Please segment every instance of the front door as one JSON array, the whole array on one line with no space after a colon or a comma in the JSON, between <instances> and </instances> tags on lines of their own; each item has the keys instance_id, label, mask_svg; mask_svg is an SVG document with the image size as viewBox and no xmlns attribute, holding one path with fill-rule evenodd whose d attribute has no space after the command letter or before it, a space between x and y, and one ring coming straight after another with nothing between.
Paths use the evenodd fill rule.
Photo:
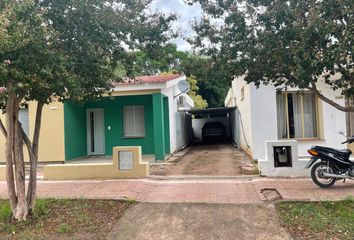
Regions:
<instances>
[{"instance_id":1,"label":"front door","mask_svg":"<svg viewBox=\"0 0 354 240\"><path fill-rule=\"evenodd\" d=\"M104 127L104 113L103 109L88 109L87 112L87 151L88 155L105 155L105 148Z\"/></svg>"}]
</instances>

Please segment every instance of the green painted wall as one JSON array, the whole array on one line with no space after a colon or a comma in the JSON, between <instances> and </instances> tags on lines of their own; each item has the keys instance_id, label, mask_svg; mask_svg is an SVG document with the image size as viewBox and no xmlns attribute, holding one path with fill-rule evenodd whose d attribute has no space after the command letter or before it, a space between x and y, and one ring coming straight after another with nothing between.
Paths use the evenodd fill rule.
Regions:
<instances>
[{"instance_id":1,"label":"green painted wall","mask_svg":"<svg viewBox=\"0 0 354 240\"><path fill-rule=\"evenodd\" d=\"M164 112L164 116L165 138L165 153L168 154L171 152L170 147L170 129L169 112L169 106L168 97L164 97L163 100Z\"/></svg>"},{"instance_id":2,"label":"green painted wall","mask_svg":"<svg viewBox=\"0 0 354 240\"><path fill-rule=\"evenodd\" d=\"M65 160L70 160L87 155L87 151L86 128L86 111L84 107L68 102L64 102L64 120L65 142Z\"/></svg>"},{"instance_id":3,"label":"green painted wall","mask_svg":"<svg viewBox=\"0 0 354 240\"><path fill-rule=\"evenodd\" d=\"M65 129L65 152L66 160L70 160L87 155L86 119L86 113L87 109L96 108L103 108L104 112L105 134L105 147L106 155L112 155L112 148L116 146L142 146L143 154L156 154L160 160L166 154L170 153L170 135L168 98L161 94L155 94L151 95L130 96L110 97L104 97L100 101L87 103L83 106L79 106L72 103L64 103ZM145 122L145 138L124 138L123 111L125 106L144 106ZM155 99L153 108L153 98ZM110 130L107 129L110 125ZM154 138L156 134L158 137Z\"/></svg>"},{"instance_id":4,"label":"green painted wall","mask_svg":"<svg viewBox=\"0 0 354 240\"><path fill-rule=\"evenodd\" d=\"M143 95L139 96L133 96L111 97L107 97L97 102L88 103L85 105L86 109L93 108L104 108L105 136L105 145L106 155L112 155L112 148L116 146L142 146L143 154L154 154L154 138L152 108L152 99L151 95ZM145 138L124 138L123 112L124 106L144 106L145 122ZM108 130L109 125L111 129Z\"/></svg>"},{"instance_id":5,"label":"green painted wall","mask_svg":"<svg viewBox=\"0 0 354 240\"><path fill-rule=\"evenodd\" d=\"M154 142L154 146L155 160L164 160L165 158L166 151L165 146L165 133L164 106L163 95L160 93L154 93L153 95L152 93L153 107L153 116Z\"/></svg>"}]
</instances>

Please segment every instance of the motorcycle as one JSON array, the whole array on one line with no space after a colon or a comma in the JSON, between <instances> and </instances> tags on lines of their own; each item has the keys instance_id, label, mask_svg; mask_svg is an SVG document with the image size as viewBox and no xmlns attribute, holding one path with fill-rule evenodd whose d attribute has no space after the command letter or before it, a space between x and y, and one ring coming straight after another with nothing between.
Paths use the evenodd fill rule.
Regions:
<instances>
[{"instance_id":1,"label":"motorcycle","mask_svg":"<svg viewBox=\"0 0 354 240\"><path fill-rule=\"evenodd\" d=\"M307 169L311 168L311 178L315 184L322 188L328 188L332 186L336 181L349 179L354 180L354 160L350 161L350 156L353 152L349 149L339 150L331 148L319 146L314 146L307 151L311 156L310 160L305 167ZM354 142L354 136L350 137L347 137L347 140L341 144L350 144Z\"/></svg>"}]
</instances>

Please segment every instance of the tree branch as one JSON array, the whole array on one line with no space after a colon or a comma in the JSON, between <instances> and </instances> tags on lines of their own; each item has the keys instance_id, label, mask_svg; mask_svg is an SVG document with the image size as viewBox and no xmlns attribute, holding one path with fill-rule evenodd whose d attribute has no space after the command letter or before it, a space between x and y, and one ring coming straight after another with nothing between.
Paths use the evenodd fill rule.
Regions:
<instances>
[{"instance_id":1,"label":"tree branch","mask_svg":"<svg viewBox=\"0 0 354 240\"><path fill-rule=\"evenodd\" d=\"M37 185L37 165L38 159L39 141L41 126L42 115L44 103L42 102L38 102L36 112L35 127L32 144L26 135L24 135L24 140L26 143L29 152L30 158L30 175L27 193L27 203L30 210L32 212L35 206L36 191Z\"/></svg>"},{"instance_id":2,"label":"tree branch","mask_svg":"<svg viewBox=\"0 0 354 240\"><path fill-rule=\"evenodd\" d=\"M7 137L7 132L5 127L1 119L0 120L0 130L3 134L6 139Z\"/></svg>"},{"instance_id":3,"label":"tree branch","mask_svg":"<svg viewBox=\"0 0 354 240\"><path fill-rule=\"evenodd\" d=\"M42 120L42 116L44 103L42 102L38 102L37 107L36 117L34 130L33 137L32 146L34 154L37 160L38 160L39 139L39 137L41 132Z\"/></svg>"},{"instance_id":4,"label":"tree branch","mask_svg":"<svg viewBox=\"0 0 354 240\"><path fill-rule=\"evenodd\" d=\"M346 107L341 105L337 103L320 93L317 88L315 84L316 83L311 82L311 85L313 86L306 88L309 90L317 94L320 99L325 102L341 111L346 112L354 112L354 106L350 106Z\"/></svg>"}]
</instances>

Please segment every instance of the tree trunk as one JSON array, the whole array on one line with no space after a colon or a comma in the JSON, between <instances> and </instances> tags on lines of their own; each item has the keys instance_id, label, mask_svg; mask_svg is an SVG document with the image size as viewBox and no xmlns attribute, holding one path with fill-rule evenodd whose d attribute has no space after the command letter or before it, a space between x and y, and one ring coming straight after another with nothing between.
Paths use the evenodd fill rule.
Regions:
<instances>
[{"instance_id":1,"label":"tree trunk","mask_svg":"<svg viewBox=\"0 0 354 240\"><path fill-rule=\"evenodd\" d=\"M17 206L16 211L14 217L18 220L25 220L28 214L28 209L26 199L25 176L25 168L23 152L23 138L21 129L22 129L20 124L18 121L19 106L19 102L17 102L15 107L14 131L14 144L15 142L13 157L14 157L16 178L15 176L17 195Z\"/></svg>"},{"instance_id":2,"label":"tree trunk","mask_svg":"<svg viewBox=\"0 0 354 240\"><path fill-rule=\"evenodd\" d=\"M39 144L39 139L41 126L42 112L44 103L38 103L37 108L34 134L32 143L24 131L21 124L18 120L19 106L19 100L15 96L11 96L9 99L6 111L7 121L8 125L7 128L10 129L12 134L8 134L6 129L1 120L0 121L0 130L6 138L9 145L5 145L13 151L7 152L7 163L12 166L12 168L8 168L7 179L10 203L13 215L17 220L22 220L26 219L27 215L32 212L35 206L37 183L37 168ZM30 161L30 177L27 192L27 197L25 194L25 173L23 153L23 144L24 142L28 150ZM13 163L15 163L16 181L16 189L15 186L15 181L13 172ZM15 194L17 189L17 195Z\"/></svg>"},{"instance_id":3,"label":"tree trunk","mask_svg":"<svg viewBox=\"0 0 354 240\"><path fill-rule=\"evenodd\" d=\"M13 215L15 216L16 212L17 204L17 198L14 181L13 162L14 137L14 123L13 118L14 112L15 96L12 92L11 94L10 92L6 107L6 124L7 134L5 150L6 162L6 175L8 195ZM9 84L11 90L11 84Z\"/></svg>"},{"instance_id":4,"label":"tree trunk","mask_svg":"<svg viewBox=\"0 0 354 240\"><path fill-rule=\"evenodd\" d=\"M45 103L38 102L36 113L35 126L35 128L33 137L32 146L31 145L29 139L24 134L24 140L27 146L30 158L30 175L27 193L27 201L28 207L30 212L33 211L35 204L36 195L37 183L37 165L38 161L39 139L41 126L42 112L44 104Z\"/></svg>"},{"instance_id":5,"label":"tree trunk","mask_svg":"<svg viewBox=\"0 0 354 240\"><path fill-rule=\"evenodd\" d=\"M6 145L5 149L6 161L6 176L8 192L8 195L12 212L15 219L20 220L25 220L28 214L28 209L26 201L25 180L25 170L23 152L23 139L21 129L22 129L18 120L19 110L19 106L23 98L18 98L15 93L12 92L13 88L13 84L10 82L7 87L9 94L8 99L6 105L6 129L2 124L1 128L3 133L6 134Z\"/></svg>"},{"instance_id":6,"label":"tree trunk","mask_svg":"<svg viewBox=\"0 0 354 240\"><path fill-rule=\"evenodd\" d=\"M3 134L6 139L7 136L7 132L5 127L1 119L0 120L0 130Z\"/></svg>"}]
</instances>

